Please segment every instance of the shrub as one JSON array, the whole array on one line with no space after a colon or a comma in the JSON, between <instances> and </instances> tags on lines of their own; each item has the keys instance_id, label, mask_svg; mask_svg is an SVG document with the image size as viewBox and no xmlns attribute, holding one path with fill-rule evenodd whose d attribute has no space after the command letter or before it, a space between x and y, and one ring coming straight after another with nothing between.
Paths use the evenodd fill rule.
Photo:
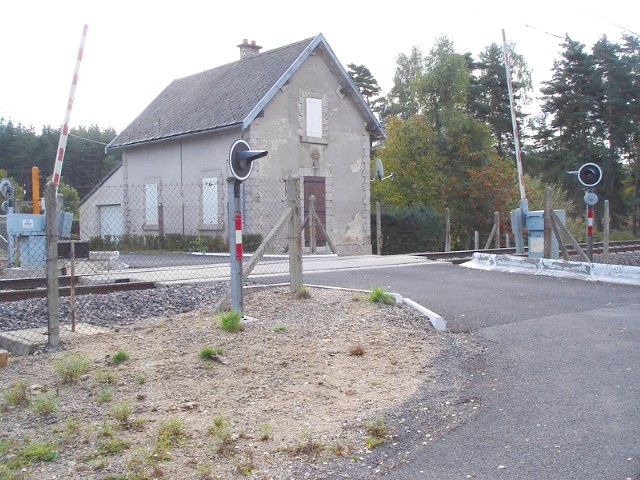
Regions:
<instances>
[{"instance_id":1,"label":"shrub","mask_svg":"<svg viewBox=\"0 0 640 480\"><path fill-rule=\"evenodd\" d=\"M444 245L445 227L442 213L436 211L425 205L415 205L417 206L395 208L381 214L382 246L382 254L387 255L431 251L441 251ZM377 235L372 233L372 242L373 252L377 251ZM371 218L372 232L375 232L376 215L373 211Z\"/></svg>"}]
</instances>

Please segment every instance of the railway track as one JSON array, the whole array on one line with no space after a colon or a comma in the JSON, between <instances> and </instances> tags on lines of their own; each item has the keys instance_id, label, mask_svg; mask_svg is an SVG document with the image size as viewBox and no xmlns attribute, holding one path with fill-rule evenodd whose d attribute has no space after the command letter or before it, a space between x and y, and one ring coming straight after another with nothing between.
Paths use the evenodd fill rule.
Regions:
<instances>
[{"instance_id":1,"label":"railway track","mask_svg":"<svg viewBox=\"0 0 640 480\"><path fill-rule=\"evenodd\" d=\"M34 278L0 279L0 302L24 300L31 298L42 298L47 296L46 277L32 277ZM155 288L154 282L140 282L124 279L108 283L84 285L75 284L75 294L79 295L92 293L97 294L109 293L126 290L133 290ZM506 254L515 255L515 248L501 248L497 249L469 250L446 252L417 252L410 255L425 257L432 260L446 260L455 263L462 263L469 260L475 252L495 254ZM625 241L609 242L609 252L635 251L640 250L640 240ZM59 276L59 292L61 296L67 296L71 294L71 276ZM594 254L601 253L603 249L603 242L595 242L593 250ZM572 246L566 246L569 254L576 254ZM581 244L581 248L586 248L586 244Z\"/></svg>"},{"instance_id":2,"label":"railway track","mask_svg":"<svg viewBox=\"0 0 640 480\"><path fill-rule=\"evenodd\" d=\"M425 257L432 260L449 260L455 263L461 263L470 259L474 253L502 254L509 255L516 255L516 248L495 248L493 249L465 250L446 252L425 252L413 253L412 255ZM630 241L619 241L609 242L609 253L631 251L636 251L640 250L640 240L632 240ZM593 247L593 253L598 254L603 253L604 242L594 242ZM566 245L569 255L578 254L572 245ZM586 244L581 242L580 247L586 251ZM528 250L525 247L525 252Z\"/></svg>"}]
</instances>

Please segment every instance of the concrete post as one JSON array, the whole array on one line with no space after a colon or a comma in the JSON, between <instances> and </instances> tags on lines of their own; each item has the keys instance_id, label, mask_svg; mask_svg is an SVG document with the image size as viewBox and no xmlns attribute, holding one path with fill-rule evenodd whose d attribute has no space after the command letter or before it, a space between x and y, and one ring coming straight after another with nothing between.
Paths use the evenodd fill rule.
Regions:
<instances>
[{"instance_id":1,"label":"concrete post","mask_svg":"<svg viewBox=\"0 0 640 480\"><path fill-rule=\"evenodd\" d=\"M46 214L45 218L46 224L46 267L47 289L48 331L48 346L55 348L59 347L60 339L59 323L60 313L59 284L57 266L58 261L57 246L58 239L57 230L57 210L56 187L53 182L48 182L45 189L46 207Z\"/></svg>"}]
</instances>

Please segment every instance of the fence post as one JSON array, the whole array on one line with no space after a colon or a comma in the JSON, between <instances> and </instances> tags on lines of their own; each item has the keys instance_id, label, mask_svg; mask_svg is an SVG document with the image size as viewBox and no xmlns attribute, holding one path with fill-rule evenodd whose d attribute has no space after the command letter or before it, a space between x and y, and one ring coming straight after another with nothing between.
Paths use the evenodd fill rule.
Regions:
<instances>
[{"instance_id":1,"label":"fence post","mask_svg":"<svg viewBox=\"0 0 640 480\"><path fill-rule=\"evenodd\" d=\"M551 242L551 222L552 200L551 190L550 187L546 186L544 192L544 200L543 229L544 227L543 234L544 241L543 250L543 258L551 258L551 249L552 251Z\"/></svg>"},{"instance_id":2,"label":"fence post","mask_svg":"<svg viewBox=\"0 0 640 480\"><path fill-rule=\"evenodd\" d=\"M315 255L317 246L316 235L316 219L315 200L315 196L311 195L309 198L309 233L310 253Z\"/></svg>"},{"instance_id":3,"label":"fence post","mask_svg":"<svg viewBox=\"0 0 640 480\"><path fill-rule=\"evenodd\" d=\"M159 204L158 205L158 234L162 242L164 239L165 234L164 219L164 213L163 204L161 203Z\"/></svg>"},{"instance_id":4,"label":"fence post","mask_svg":"<svg viewBox=\"0 0 640 480\"><path fill-rule=\"evenodd\" d=\"M382 239L381 216L381 206L379 200L376 204L376 227L377 251L377 255L382 255Z\"/></svg>"},{"instance_id":5,"label":"fence post","mask_svg":"<svg viewBox=\"0 0 640 480\"><path fill-rule=\"evenodd\" d=\"M501 243L500 214L497 210L495 213L494 211L494 222L496 227L495 240L495 248L499 249L500 247L501 249Z\"/></svg>"},{"instance_id":6,"label":"fence post","mask_svg":"<svg viewBox=\"0 0 640 480\"><path fill-rule=\"evenodd\" d=\"M60 311L59 284L57 266L58 262L57 245L58 238L57 233L57 211L56 188L54 183L50 181L47 184L45 189L46 207L46 261L47 295L48 325L48 346L55 348L59 346L60 338L59 325Z\"/></svg>"},{"instance_id":7,"label":"fence post","mask_svg":"<svg viewBox=\"0 0 640 480\"><path fill-rule=\"evenodd\" d=\"M451 250L451 245L450 222L450 210L448 206L445 211L445 252L450 252Z\"/></svg>"},{"instance_id":8,"label":"fence post","mask_svg":"<svg viewBox=\"0 0 640 480\"><path fill-rule=\"evenodd\" d=\"M603 250L602 254L604 263L609 263L609 243L610 225L609 200L604 200L603 225Z\"/></svg>"},{"instance_id":9,"label":"fence post","mask_svg":"<svg viewBox=\"0 0 640 480\"><path fill-rule=\"evenodd\" d=\"M286 183L287 201L291 210L291 217L289 223L288 242L290 277L290 292L295 293L303 286L302 273L302 239L301 241L302 229L300 228L301 222L300 193L300 180L298 176L288 175Z\"/></svg>"},{"instance_id":10,"label":"fence post","mask_svg":"<svg viewBox=\"0 0 640 480\"><path fill-rule=\"evenodd\" d=\"M476 251L480 249L480 239L479 232L480 231L476 230L474 232L474 250L476 250Z\"/></svg>"}]
</instances>

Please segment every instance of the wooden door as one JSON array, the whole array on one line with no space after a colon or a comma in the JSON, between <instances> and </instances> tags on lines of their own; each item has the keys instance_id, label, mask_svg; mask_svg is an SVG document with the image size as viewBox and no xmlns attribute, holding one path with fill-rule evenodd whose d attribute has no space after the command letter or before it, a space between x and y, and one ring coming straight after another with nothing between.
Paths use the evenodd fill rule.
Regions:
<instances>
[{"instance_id":1,"label":"wooden door","mask_svg":"<svg viewBox=\"0 0 640 480\"><path fill-rule=\"evenodd\" d=\"M304 218L307 218L309 214L309 196L315 195L315 203L316 213L322 225L326 228L326 209L325 186L325 177L308 176L310 177L304 177ZM326 246L326 240L320 229L316 227L316 246ZM304 237L305 246L310 246L309 222L305 224Z\"/></svg>"}]
</instances>

